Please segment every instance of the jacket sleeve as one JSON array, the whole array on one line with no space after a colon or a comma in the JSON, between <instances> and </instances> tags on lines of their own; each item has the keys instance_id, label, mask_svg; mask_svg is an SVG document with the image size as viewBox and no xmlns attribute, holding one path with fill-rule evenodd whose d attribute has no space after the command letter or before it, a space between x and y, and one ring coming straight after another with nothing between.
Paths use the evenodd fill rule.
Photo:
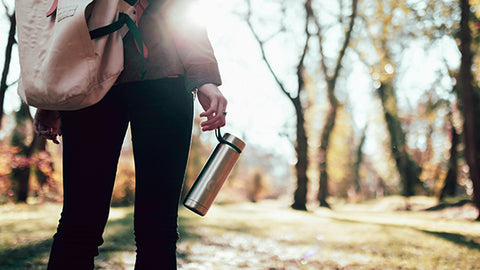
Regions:
<instances>
[{"instance_id":1,"label":"jacket sleeve","mask_svg":"<svg viewBox=\"0 0 480 270\"><path fill-rule=\"evenodd\" d=\"M197 25L192 20L188 18L190 12L188 12L195 0L171 0L167 3L165 11L168 18L169 29L174 41L179 58L183 65L186 79L186 86L188 90L193 90L202 85L208 83L212 83L218 85L222 83L216 58L211 44L209 40L205 26ZM204 14L198 14L198 16L204 16Z\"/></svg>"}]
</instances>

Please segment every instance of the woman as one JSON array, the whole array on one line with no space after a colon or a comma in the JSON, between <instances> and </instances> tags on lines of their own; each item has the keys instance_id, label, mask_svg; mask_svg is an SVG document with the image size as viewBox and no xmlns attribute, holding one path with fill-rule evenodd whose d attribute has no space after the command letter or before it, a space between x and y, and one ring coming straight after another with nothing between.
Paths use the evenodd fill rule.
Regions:
<instances>
[{"instance_id":1,"label":"woman","mask_svg":"<svg viewBox=\"0 0 480 270\"><path fill-rule=\"evenodd\" d=\"M227 102L218 89L221 82L216 59L204 28L189 24L184 13L188 0L169 1L151 0L137 2L137 14L142 13L138 24L148 54L144 63L133 37L129 33L124 40L125 61L124 70L113 87L99 103L81 110L61 112L38 110L34 122L37 133L57 143L57 136L62 134L64 199L62 213L51 251L48 269L94 269L94 258L98 253L98 248L103 242L102 235L108 215L119 155L128 124L131 128L136 176L134 231L137 248L135 269L176 269L177 213L180 193L190 145L193 114L193 90L205 111L199 116L208 118L201 123L202 131L209 131L225 125L225 119Z\"/></svg>"}]
</instances>

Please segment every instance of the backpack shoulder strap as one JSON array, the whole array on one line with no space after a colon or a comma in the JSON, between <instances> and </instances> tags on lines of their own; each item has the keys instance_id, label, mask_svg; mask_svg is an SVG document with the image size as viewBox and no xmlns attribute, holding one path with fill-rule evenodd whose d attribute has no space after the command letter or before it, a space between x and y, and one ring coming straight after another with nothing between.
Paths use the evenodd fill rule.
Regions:
<instances>
[{"instance_id":1,"label":"backpack shoulder strap","mask_svg":"<svg viewBox=\"0 0 480 270\"><path fill-rule=\"evenodd\" d=\"M145 67L145 59L148 55L148 51L144 43L137 25L126 13L120 12L119 15L118 20L110 24L90 31L90 38L93 40L107 35L119 30L126 24L133 36L138 49L141 55L141 66L142 64L141 78L144 78L146 72ZM133 7L138 2L135 0L124 0ZM145 1L140 0L141 3Z\"/></svg>"},{"instance_id":2,"label":"backpack shoulder strap","mask_svg":"<svg viewBox=\"0 0 480 270\"><path fill-rule=\"evenodd\" d=\"M58 5L58 0L54 0L51 7L47 13L46 16L48 17L52 15L56 10Z\"/></svg>"},{"instance_id":3,"label":"backpack shoulder strap","mask_svg":"<svg viewBox=\"0 0 480 270\"><path fill-rule=\"evenodd\" d=\"M118 20L110 24L90 31L90 36L92 40L95 39L99 38L114 32L120 29L126 24L129 26L129 30L132 31L130 24L126 23L130 20L131 20L129 16L124 13L119 13L119 17Z\"/></svg>"},{"instance_id":4,"label":"backpack shoulder strap","mask_svg":"<svg viewBox=\"0 0 480 270\"><path fill-rule=\"evenodd\" d=\"M144 44L139 30L136 24L127 14L120 12L118 20L110 24L90 31L90 38L93 40L105 36L121 29L126 24L130 31L133 35L138 49L142 56L142 79L145 74L144 65L145 57L147 56L148 52ZM135 6L137 4L140 8L140 14L137 14L137 20L150 1L146 0L141 0L137 2L137 0L123 0L131 6ZM52 6L47 13L47 17L52 16L56 12L58 4L58 0L53 0ZM142 46L137 45L142 43Z\"/></svg>"},{"instance_id":5,"label":"backpack shoulder strap","mask_svg":"<svg viewBox=\"0 0 480 270\"><path fill-rule=\"evenodd\" d=\"M47 13L47 17L51 16L56 10L58 5L58 0L54 0L51 7ZM130 5L133 6L137 3L137 0L123 0L126 2Z\"/></svg>"}]
</instances>

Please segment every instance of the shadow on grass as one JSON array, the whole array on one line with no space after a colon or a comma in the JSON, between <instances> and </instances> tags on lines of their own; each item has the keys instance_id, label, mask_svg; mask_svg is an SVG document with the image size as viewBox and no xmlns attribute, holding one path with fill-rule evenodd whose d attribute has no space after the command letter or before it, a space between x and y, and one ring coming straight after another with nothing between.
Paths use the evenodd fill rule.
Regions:
<instances>
[{"instance_id":1,"label":"shadow on grass","mask_svg":"<svg viewBox=\"0 0 480 270\"><path fill-rule=\"evenodd\" d=\"M424 211L435 211L442 210L447 208L456 207L461 207L468 204L473 204L472 200L468 200L464 199L465 200L461 200L455 203L442 203L435 206L424 209Z\"/></svg>"},{"instance_id":2,"label":"shadow on grass","mask_svg":"<svg viewBox=\"0 0 480 270\"><path fill-rule=\"evenodd\" d=\"M480 242L479 244L480 239L478 237L474 238L475 237L469 238L460 234L443 232L439 232L424 230L417 230L428 234L433 235L444 239L459 245L461 245L471 249L475 249L480 251Z\"/></svg>"},{"instance_id":3,"label":"shadow on grass","mask_svg":"<svg viewBox=\"0 0 480 270\"><path fill-rule=\"evenodd\" d=\"M99 249L100 255L106 255L106 260L108 260L120 252L124 251L131 252L135 252L136 248L135 243L133 222L134 218L133 207L131 212L127 213L123 218L108 221L104 237L104 244ZM178 232L180 236L179 242L184 241L202 239L202 235L196 230L198 220L194 217L189 217L179 213L178 222ZM186 259L189 255L185 253L177 253L177 257Z\"/></svg>"},{"instance_id":4,"label":"shadow on grass","mask_svg":"<svg viewBox=\"0 0 480 270\"><path fill-rule=\"evenodd\" d=\"M0 269L5 270L30 269L39 269L43 268L47 261L51 245L53 239L48 239L30 244L15 247L0 251Z\"/></svg>"},{"instance_id":5,"label":"shadow on grass","mask_svg":"<svg viewBox=\"0 0 480 270\"><path fill-rule=\"evenodd\" d=\"M2 249L0 247L0 270L20 270L45 269L47 264L50 250L56 228L52 228L51 236L47 239L37 241L9 247ZM104 243L99 249L100 254L106 256L101 259L107 261L114 256L121 252L135 252L135 243L133 231L133 208L132 212L128 212L122 217L108 221L104 236ZM199 241L205 237L199 229L198 231L200 218L185 214L179 213L178 224L178 230L180 237L179 242L186 241ZM250 233L258 232L258 228L249 225L246 223L234 223L226 225L214 224L202 224L202 227L209 227L215 230L224 231L231 231L249 234ZM187 253L176 254L181 258L187 259L189 254ZM36 234L34 230L26 233Z\"/></svg>"},{"instance_id":6,"label":"shadow on grass","mask_svg":"<svg viewBox=\"0 0 480 270\"><path fill-rule=\"evenodd\" d=\"M129 251L135 251L135 242L133 232L133 216L134 216L133 212L128 212L124 217L117 219L108 221L104 234L104 243L99 249L99 253L106 252Z\"/></svg>"},{"instance_id":7,"label":"shadow on grass","mask_svg":"<svg viewBox=\"0 0 480 270\"><path fill-rule=\"evenodd\" d=\"M236 220L233 222L230 220L222 220L217 218L217 223L205 222L201 222L201 218L195 217L189 215L179 214L179 231L181 238L191 240L202 239L203 235L199 230L199 228L205 229L206 228L213 230L221 234L230 232L237 233L246 234L255 236L262 235L264 232L269 230L269 228L265 228L262 226L255 226L250 220L246 221L242 221Z\"/></svg>"},{"instance_id":8,"label":"shadow on grass","mask_svg":"<svg viewBox=\"0 0 480 270\"><path fill-rule=\"evenodd\" d=\"M53 236L56 228L52 230L52 237L39 241L4 249L0 249L0 270L6 270L45 269L47 264L50 250L53 240ZM108 228L105 230L113 230L116 232L108 235L105 239L105 243L100 248L101 252L130 251L134 251L135 247L133 232L133 213L128 213L126 216L119 219L108 221ZM32 231L33 235L36 232Z\"/></svg>"},{"instance_id":9,"label":"shadow on grass","mask_svg":"<svg viewBox=\"0 0 480 270\"><path fill-rule=\"evenodd\" d=\"M195 229L196 226L194 218L188 217L181 215L179 215L178 220L178 229L179 237L180 237L179 241L187 240L191 240L202 239L201 234L198 233Z\"/></svg>"},{"instance_id":10,"label":"shadow on grass","mask_svg":"<svg viewBox=\"0 0 480 270\"><path fill-rule=\"evenodd\" d=\"M380 226L398 228L408 228L417 231L432 235L437 237L442 238L451 242L471 249L475 249L480 251L480 237L471 237L469 238L464 235L455 233L439 232L420 229L410 225L400 224L388 224L376 222L371 222L358 220L354 220L343 218L332 217L331 219L341 222L363 224L378 225Z\"/></svg>"}]
</instances>

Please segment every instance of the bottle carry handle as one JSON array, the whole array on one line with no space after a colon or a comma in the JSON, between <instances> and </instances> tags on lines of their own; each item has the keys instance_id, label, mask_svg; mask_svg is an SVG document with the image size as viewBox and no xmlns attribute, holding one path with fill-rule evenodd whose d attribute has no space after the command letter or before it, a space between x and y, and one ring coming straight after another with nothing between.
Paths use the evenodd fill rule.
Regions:
<instances>
[{"instance_id":1,"label":"bottle carry handle","mask_svg":"<svg viewBox=\"0 0 480 270\"><path fill-rule=\"evenodd\" d=\"M237 152L240 154L241 154L242 150L235 145L231 143L224 139L222 135L221 134L220 127L215 130L215 134L220 144L225 144L231 147Z\"/></svg>"}]
</instances>

